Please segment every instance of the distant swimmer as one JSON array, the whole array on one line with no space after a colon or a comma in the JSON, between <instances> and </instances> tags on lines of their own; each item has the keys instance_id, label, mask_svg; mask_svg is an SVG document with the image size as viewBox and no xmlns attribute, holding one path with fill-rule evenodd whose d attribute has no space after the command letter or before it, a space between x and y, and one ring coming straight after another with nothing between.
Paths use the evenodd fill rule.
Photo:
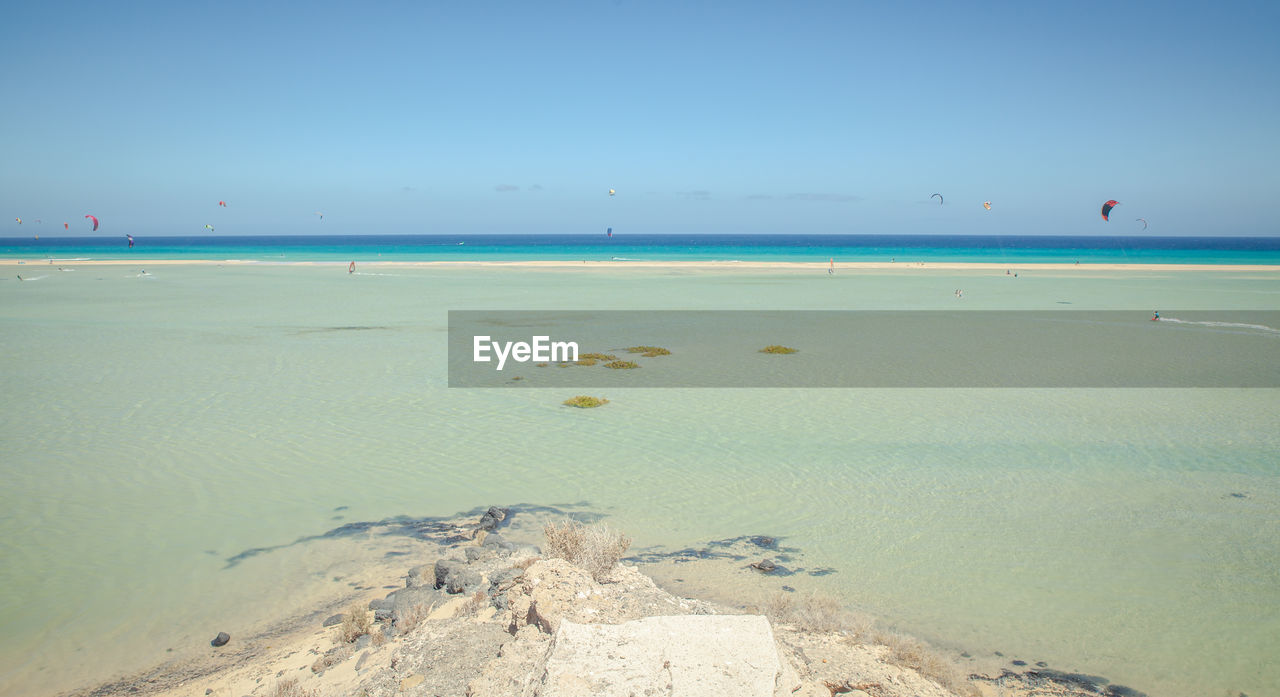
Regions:
<instances>
[{"instance_id":1,"label":"distant swimmer","mask_svg":"<svg viewBox=\"0 0 1280 697\"><path fill-rule=\"evenodd\" d=\"M355 265L354 261L351 261L348 268L348 272L349 274L353 274L354 273Z\"/></svg>"},{"instance_id":2,"label":"distant swimmer","mask_svg":"<svg viewBox=\"0 0 1280 697\"><path fill-rule=\"evenodd\" d=\"M1153 312L1153 316L1150 321L1159 321L1160 318L1158 310Z\"/></svg>"},{"instance_id":3,"label":"distant swimmer","mask_svg":"<svg viewBox=\"0 0 1280 697\"><path fill-rule=\"evenodd\" d=\"M17 278L19 281L23 281L24 280L20 274L17 274Z\"/></svg>"}]
</instances>

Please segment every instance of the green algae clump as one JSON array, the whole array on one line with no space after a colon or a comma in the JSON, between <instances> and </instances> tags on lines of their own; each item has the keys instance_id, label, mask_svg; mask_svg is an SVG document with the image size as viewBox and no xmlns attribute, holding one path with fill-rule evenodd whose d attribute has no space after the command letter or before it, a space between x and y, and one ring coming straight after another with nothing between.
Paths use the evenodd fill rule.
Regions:
<instances>
[{"instance_id":1,"label":"green algae clump","mask_svg":"<svg viewBox=\"0 0 1280 697\"><path fill-rule=\"evenodd\" d=\"M646 357L654 357L664 355L670 355L670 351L665 348L653 346L635 346L624 349L630 353L639 353Z\"/></svg>"},{"instance_id":2,"label":"green algae clump","mask_svg":"<svg viewBox=\"0 0 1280 697\"><path fill-rule=\"evenodd\" d=\"M598 407L608 403L607 399L588 396L580 395L564 401L564 405L585 409Z\"/></svg>"},{"instance_id":3,"label":"green algae clump","mask_svg":"<svg viewBox=\"0 0 1280 697\"><path fill-rule=\"evenodd\" d=\"M799 350L781 345L770 345L760 350L759 352L773 354L790 354L795 353Z\"/></svg>"},{"instance_id":4,"label":"green algae clump","mask_svg":"<svg viewBox=\"0 0 1280 697\"><path fill-rule=\"evenodd\" d=\"M605 365L605 367L613 369L634 369L640 367L639 365L634 362L630 361L615 360Z\"/></svg>"},{"instance_id":5,"label":"green algae clump","mask_svg":"<svg viewBox=\"0 0 1280 697\"><path fill-rule=\"evenodd\" d=\"M582 358L575 363L578 365L587 366L591 366L597 364L597 358L588 357L586 358Z\"/></svg>"},{"instance_id":6,"label":"green algae clump","mask_svg":"<svg viewBox=\"0 0 1280 697\"><path fill-rule=\"evenodd\" d=\"M590 359L598 361L612 361L617 359L616 355L600 353L588 353L579 355L579 364L584 360Z\"/></svg>"}]
</instances>

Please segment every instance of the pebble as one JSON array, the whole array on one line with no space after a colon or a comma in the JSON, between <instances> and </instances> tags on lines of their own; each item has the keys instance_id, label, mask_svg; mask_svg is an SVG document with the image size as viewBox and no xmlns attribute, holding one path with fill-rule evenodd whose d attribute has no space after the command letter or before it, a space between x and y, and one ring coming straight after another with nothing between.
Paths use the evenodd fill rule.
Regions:
<instances>
[{"instance_id":1,"label":"pebble","mask_svg":"<svg viewBox=\"0 0 1280 697\"><path fill-rule=\"evenodd\" d=\"M211 645L215 647L220 647L228 643L231 637L225 632L221 632L211 641Z\"/></svg>"}]
</instances>

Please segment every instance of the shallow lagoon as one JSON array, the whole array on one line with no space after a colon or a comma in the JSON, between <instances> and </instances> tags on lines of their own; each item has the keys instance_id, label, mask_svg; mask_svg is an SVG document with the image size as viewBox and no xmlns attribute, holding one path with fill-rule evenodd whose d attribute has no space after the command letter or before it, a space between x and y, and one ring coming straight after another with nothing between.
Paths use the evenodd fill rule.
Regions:
<instances>
[{"instance_id":1,"label":"shallow lagoon","mask_svg":"<svg viewBox=\"0 0 1280 697\"><path fill-rule=\"evenodd\" d=\"M349 522L449 514L487 504L579 504L632 535L637 549L674 550L743 535L771 535L800 550L804 568L836 573L787 577L788 586L833 593L909 632L976 655L996 652L1109 678L1153 694L1264 694L1280 689L1280 546L1280 391L1273 389L846 389L615 389L602 409L563 408L564 391L447 389L444 351L448 309L871 309L1280 310L1280 284L1274 272L1044 272L882 271L855 273L672 270L373 267L349 276L344 266L157 266L145 277L131 266L82 266L71 272L10 266L38 283L0 282L4 361L0 516L0 692L44 695L196 650L223 628L254 627L335 591L332 578L378 562L399 542L352 537L289 544ZM745 598L778 587L779 581L736 570L706 585L727 597ZM241 551L285 545L228 566Z\"/></svg>"}]
</instances>

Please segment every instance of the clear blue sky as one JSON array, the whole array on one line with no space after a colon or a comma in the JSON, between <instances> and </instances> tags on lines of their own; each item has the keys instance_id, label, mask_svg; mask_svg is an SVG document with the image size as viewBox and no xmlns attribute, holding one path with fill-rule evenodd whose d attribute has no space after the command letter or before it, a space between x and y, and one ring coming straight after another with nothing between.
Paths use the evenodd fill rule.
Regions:
<instances>
[{"instance_id":1,"label":"clear blue sky","mask_svg":"<svg viewBox=\"0 0 1280 697\"><path fill-rule=\"evenodd\" d=\"M604 233L780 233L1137 234L1145 217L1153 234L1280 235L1280 2L716 2L609 0L602 2L10 2L0 8L0 236L25 236L42 219L42 234L89 234L86 212L103 220L99 234L202 234L209 223L221 234L322 233ZM1110 197L1123 203L1105 224L1098 209Z\"/></svg>"}]
</instances>

